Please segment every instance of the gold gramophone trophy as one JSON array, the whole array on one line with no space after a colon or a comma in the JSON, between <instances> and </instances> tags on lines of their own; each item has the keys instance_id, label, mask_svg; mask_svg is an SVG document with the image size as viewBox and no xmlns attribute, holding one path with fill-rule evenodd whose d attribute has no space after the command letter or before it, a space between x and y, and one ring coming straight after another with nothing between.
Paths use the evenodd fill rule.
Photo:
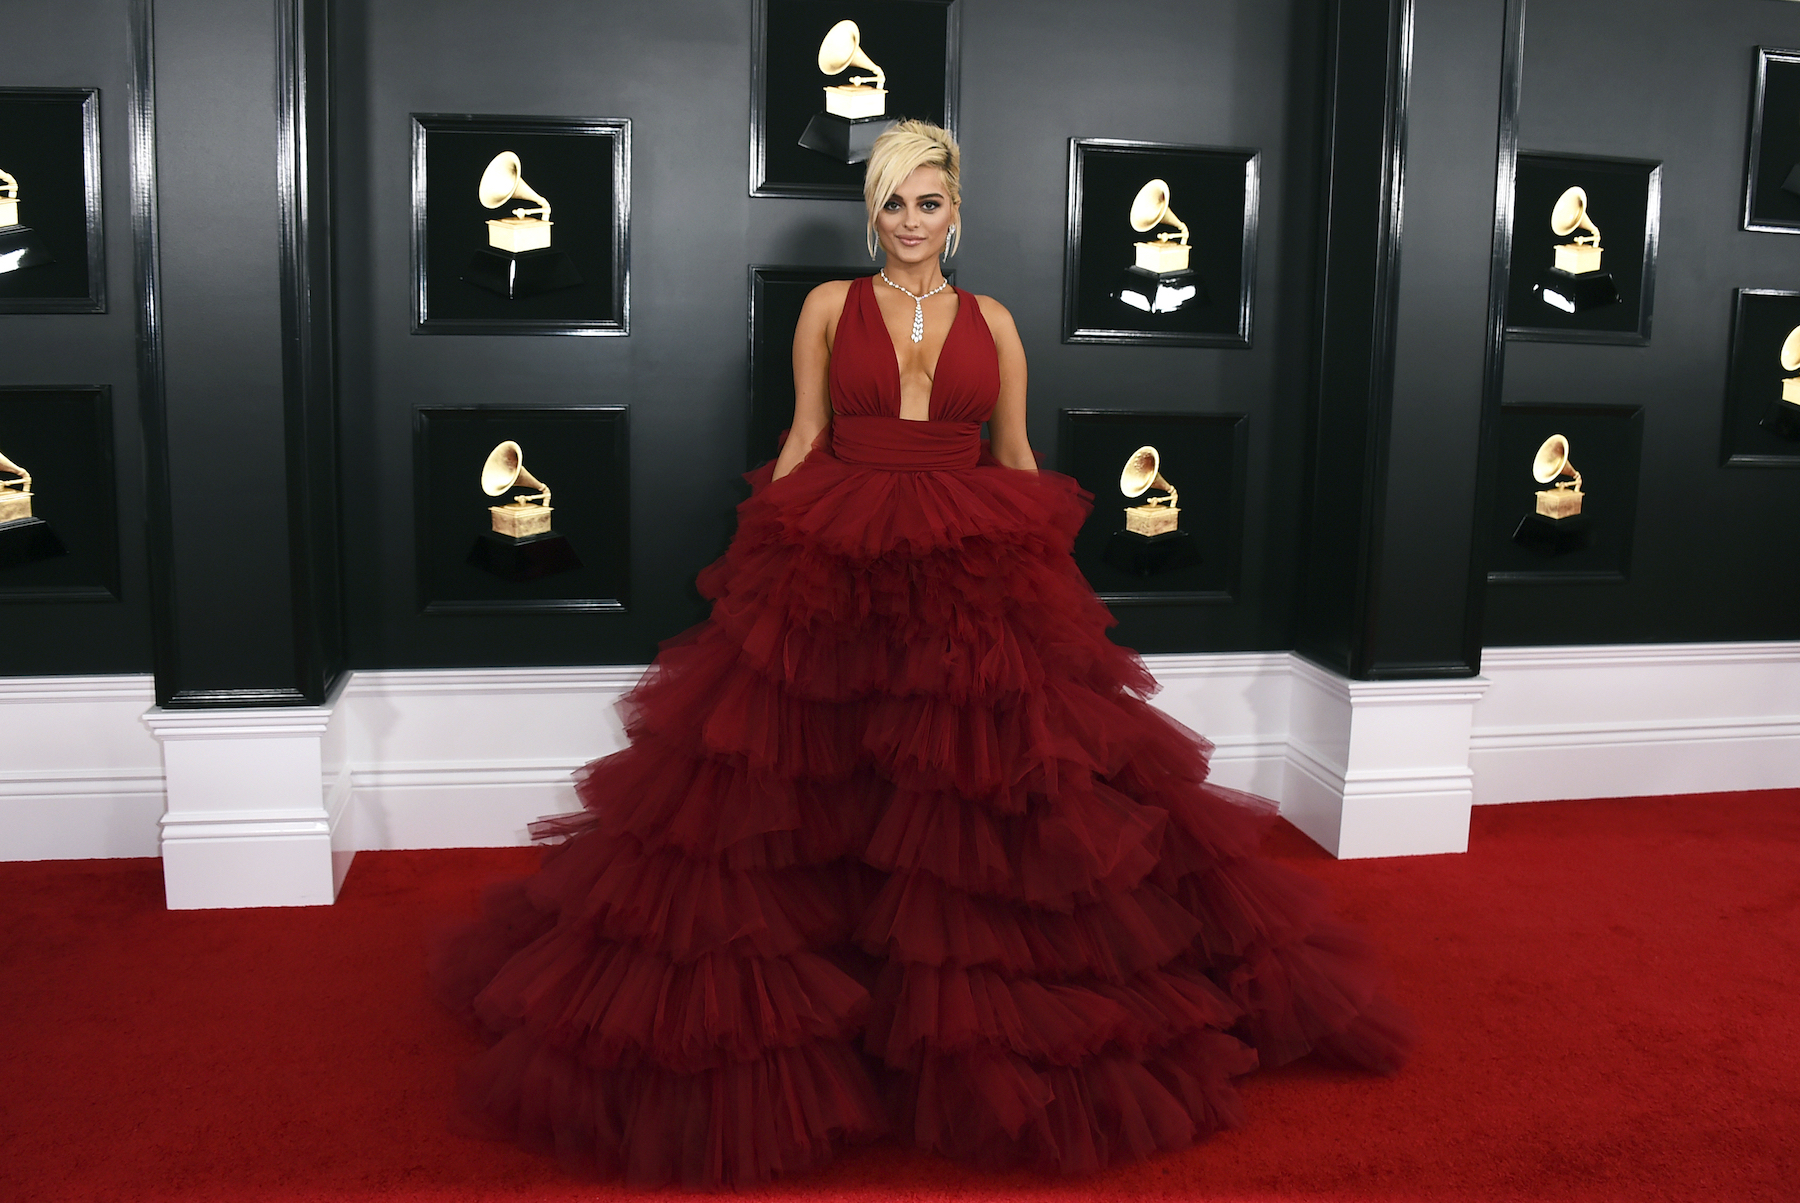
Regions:
<instances>
[{"instance_id":1,"label":"gold gramophone trophy","mask_svg":"<svg viewBox=\"0 0 1800 1203\"><path fill-rule=\"evenodd\" d=\"M520 444L509 439L497 445L486 460L481 473L481 488L490 497L500 497L515 487L539 490L532 494L515 496L509 503L490 507L493 531L518 540L550 532L553 512L550 489L524 468Z\"/></svg>"},{"instance_id":2,"label":"gold gramophone trophy","mask_svg":"<svg viewBox=\"0 0 1800 1203\"><path fill-rule=\"evenodd\" d=\"M1536 494L1536 514L1556 520L1561 520L1581 513L1583 499L1582 476L1569 461L1570 446L1567 438L1560 434L1552 434L1541 445L1533 461L1533 477L1539 483L1553 486Z\"/></svg>"},{"instance_id":3,"label":"gold gramophone trophy","mask_svg":"<svg viewBox=\"0 0 1800 1203\"><path fill-rule=\"evenodd\" d=\"M566 538L552 529L551 489L525 469L520 444L508 439L495 446L481 469L480 486L489 497L501 497L516 487L534 491L489 508L492 529L478 537L468 557L471 564L509 580L527 580L581 567L581 562Z\"/></svg>"},{"instance_id":4,"label":"gold gramophone trophy","mask_svg":"<svg viewBox=\"0 0 1800 1203\"><path fill-rule=\"evenodd\" d=\"M1618 303L1621 299L1612 275L1601 270L1603 253L1600 243L1600 232L1588 213L1588 198L1584 188L1569 187L1559 198L1552 211L1551 228L1557 236L1572 237L1570 241L1555 245L1553 266L1533 286L1545 304L1569 314Z\"/></svg>"},{"instance_id":5,"label":"gold gramophone trophy","mask_svg":"<svg viewBox=\"0 0 1800 1203\"><path fill-rule=\"evenodd\" d=\"M1570 464L1570 441L1562 434L1551 434L1540 446L1533 459L1532 476L1538 483L1552 486L1535 493L1535 512L1524 517L1512 536L1515 542L1546 555L1560 554L1586 545L1588 524L1582 514L1584 497L1581 474Z\"/></svg>"},{"instance_id":6,"label":"gold gramophone trophy","mask_svg":"<svg viewBox=\"0 0 1800 1203\"><path fill-rule=\"evenodd\" d=\"M1760 422L1762 427L1785 439L1800 441L1800 375L1790 375L1783 378L1780 398L1770 402ZM1800 326L1790 331L1783 343L1779 357L1781 367L1788 373L1800 372Z\"/></svg>"},{"instance_id":7,"label":"gold gramophone trophy","mask_svg":"<svg viewBox=\"0 0 1800 1203\"><path fill-rule=\"evenodd\" d=\"M4 454L0 454L0 473L7 474L17 479L0 479L0 526L32 518L32 505L31 474L7 458Z\"/></svg>"},{"instance_id":8,"label":"gold gramophone trophy","mask_svg":"<svg viewBox=\"0 0 1800 1203\"><path fill-rule=\"evenodd\" d=\"M1200 557L1189 533L1178 528L1180 512L1177 491L1160 472L1160 454L1154 446L1142 446L1132 453L1121 472L1119 487L1124 497L1138 499L1154 488L1165 493L1124 509L1125 530L1114 532L1102 556L1109 564L1133 575L1147 576L1198 563Z\"/></svg>"},{"instance_id":9,"label":"gold gramophone trophy","mask_svg":"<svg viewBox=\"0 0 1800 1203\"><path fill-rule=\"evenodd\" d=\"M1175 230L1158 232L1153 239L1134 243L1135 262L1124 272L1113 294L1118 301L1145 313L1169 313L1206 298L1197 273L1190 269L1189 229L1170 208L1170 186L1161 179L1151 179L1139 190L1129 211L1130 226L1140 233L1148 233L1162 225L1174 226Z\"/></svg>"},{"instance_id":10,"label":"gold gramophone trophy","mask_svg":"<svg viewBox=\"0 0 1800 1203\"><path fill-rule=\"evenodd\" d=\"M0 168L0 276L24 268L54 262L54 258L44 244L42 237L29 227L20 223L19 185L15 177Z\"/></svg>"},{"instance_id":11,"label":"gold gramophone trophy","mask_svg":"<svg viewBox=\"0 0 1800 1203\"><path fill-rule=\"evenodd\" d=\"M849 77L848 82L824 87L824 111L814 115L799 139L799 145L849 165L866 161L876 137L894 122L886 114L886 74L862 49L860 30L853 20L841 20L831 27L820 44L817 62L822 74L834 77L855 66L874 74Z\"/></svg>"},{"instance_id":12,"label":"gold gramophone trophy","mask_svg":"<svg viewBox=\"0 0 1800 1203\"><path fill-rule=\"evenodd\" d=\"M516 199L536 203L513 208L508 217L487 220L487 246L475 254L463 278L470 283L512 299L582 284L582 278L567 253L552 248L551 202L524 182L519 155L505 150L491 159L478 184L478 198L485 208L496 209Z\"/></svg>"},{"instance_id":13,"label":"gold gramophone trophy","mask_svg":"<svg viewBox=\"0 0 1800 1203\"><path fill-rule=\"evenodd\" d=\"M1154 447L1144 446L1134 452L1121 472L1120 491L1127 498L1139 498L1151 489L1161 490L1167 495L1148 499L1140 505L1125 508L1126 530L1145 536L1156 536L1177 529L1179 517L1178 493L1160 473L1160 455Z\"/></svg>"},{"instance_id":14,"label":"gold gramophone trophy","mask_svg":"<svg viewBox=\"0 0 1800 1203\"><path fill-rule=\"evenodd\" d=\"M65 554L66 550L60 539L43 519L33 514L32 475L26 470L0 453L0 570Z\"/></svg>"}]
</instances>

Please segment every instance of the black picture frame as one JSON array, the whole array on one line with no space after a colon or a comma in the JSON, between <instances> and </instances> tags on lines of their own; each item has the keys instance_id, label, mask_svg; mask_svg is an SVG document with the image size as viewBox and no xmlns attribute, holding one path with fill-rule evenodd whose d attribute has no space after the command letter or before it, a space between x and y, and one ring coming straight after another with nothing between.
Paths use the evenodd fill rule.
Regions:
<instances>
[{"instance_id":1,"label":"black picture frame","mask_svg":"<svg viewBox=\"0 0 1800 1203\"><path fill-rule=\"evenodd\" d=\"M1199 413L1069 408L1059 411L1057 468L1095 496L1095 505L1074 542L1074 558L1098 596L1109 605L1230 604L1236 600L1240 576L1249 421L1244 413ZM1123 508L1133 503L1120 492L1120 475L1132 453L1145 444L1159 448L1165 476L1179 493L1181 513L1177 529L1188 533L1199 562L1138 573L1121 566L1119 552L1133 550L1115 545L1114 536L1124 528Z\"/></svg>"},{"instance_id":2,"label":"black picture frame","mask_svg":"<svg viewBox=\"0 0 1800 1203\"><path fill-rule=\"evenodd\" d=\"M1800 50L1757 47L1747 150L1742 226L1745 231L1800 234L1800 192L1788 189L1789 182L1800 188ZM1772 121L1765 119L1772 110L1777 118Z\"/></svg>"},{"instance_id":3,"label":"black picture frame","mask_svg":"<svg viewBox=\"0 0 1800 1203\"><path fill-rule=\"evenodd\" d=\"M818 67L818 47L825 34L841 19L857 21L864 51L887 73L886 117L925 119L956 133L958 116L961 0L755 0L751 43L749 153L749 192L750 196L861 200L864 164L839 161L799 144L814 114L823 111L822 88L849 76L825 77Z\"/></svg>"},{"instance_id":4,"label":"black picture frame","mask_svg":"<svg viewBox=\"0 0 1800 1203\"><path fill-rule=\"evenodd\" d=\"M794 399L792 348L794 331L806 297L817 285L833 280L849 280L872 273L867 267L834 267L751 265L748 270L748 361L749 402L746 456L746 468L752 468L778 455L780 434L791 422Z\"/></svg>"},{"instance_id":5,"label":"black picture frame","mask_svg":"<svg viewBox=\"0 0 1800 1203\"><path fill-rule=\"evenodd\" d=\"M0 603L117 602L122 598L112 396L108 385L69 385L65 386L0 386L0 452L32 475L34 525L29 533L20 527L0 527Z\"/></svg>"},{"instance_id":6,"label":"black picture frame","mask_svg":"<svg viewBox=\"0 0 1800 1203\"><path fill-rule=\"evenodd\" d=\"M1650 343L1660 228L1661 163L1656 161L1573 154L1522 151L1517 154L1512 213L1505 334L1510 340L1644 346ZM1555 261L1554 247L1566 239L1553 231L1549 218L1559 197L1571 186L1580 186L1589 196L1589 214L1601 231L1604 275L1610 276L1618 300L1567 313L1545 300L1542 288Z\"/></svg>"},{"instance_id":7,"label":"black picture frame","mask_svg":"<svg viewBox=\"0 0 1800 1203\"><path fill-rule=\"evenodd\" d=\"M1721 464L1730 467L1800 468L1800 408L1782 402L1782 380L1800 374L1782 368L1779 352L1789 332L1800 326L1800 292L1762 289L1739 289L1734 292L1732 330L1722 418Z\"/></svg>"},{"instance_id":8,"label":"black picture frame","mask_svg":"<svg viewBox=\"0 0 1800 1203\"><path fill-rule=\"evenodd\" d=\"M1628 580L1637 518L1644 415L1642 406L1603 404L1507 403L1501 406L1497 432L1494 501L1486 526L1489 583L1505 585L1592 583L1622 583ZM1558 520L1553 531L1549 520L1537 521L1535 493L1551 486L1537 482L1531 470L1537 450L1552 433L1569 439L1569 460L1585 477L1582 514Z\"/></svg>"},{"instance_id":9,"label":"black picture frame","mask_svg":"<svg viewBox=\"0 0 1800 1203\"><path fill-rule=\"evenodd\" d=\"M51 255L51 261L0 273L0 314L49 313L103 313L107 311L99 124L99 88L0 88L0 166L20 181L19 226L29 227L34 250Z\"/></svg>"},{"instance_id":10,"label":"black picture frame","mask_svg":"<svg viewBox=\"0 0 1800 1203\"><path fill-rule=\"evenodd\" d=\"M627 406L445 407L415 409L416 552L420 610L427 615L622 612L628 610L630 587L630 462ZM518 442L526 469L552 490L553 530L564 538L580 564L531 579L511 579L472 561L478 543L492 531L487 508L501 501L483 492L479 479L486 457L502 440Z\"/></svg>"},{"instance_id":11,"label":"black picture frame","mask_svg":"<svg viewBox=\"0 0 1800 1203\"><path fill-rule=\"evenodd\" d=\"M630 121L622 118L525 116L412 113L412 269L414 334L623 336L629 335ZM476 188L487 163L505 149L520 154L522 180L552 201L553 245L580 278L579 284L510 299L468 281L469 266L487 246L485 221L504 214L508 208L486 209Z\"/></svg>"},{"instance_id":12,"label":"black picture frame","mask_svg":"<svg viewBox=\"0 0 1800 1203\"><path fill-rule=\"evenodd\" d=\"M1069 146L1062 341L1066 343L1109 343L1249 349L1252 343L1260 185L1259 149L1157 143L1098 138L1071 138ZM1143 312L1119 299L1119 286L1134 263L1134 244L1153 238L1130 225L1130 209L1138 190L1154 178L1169 184L1169 208L1189 226L1190 268L1198 278L1200 292L1174 312Z\"/></svg>"}]
</instances>

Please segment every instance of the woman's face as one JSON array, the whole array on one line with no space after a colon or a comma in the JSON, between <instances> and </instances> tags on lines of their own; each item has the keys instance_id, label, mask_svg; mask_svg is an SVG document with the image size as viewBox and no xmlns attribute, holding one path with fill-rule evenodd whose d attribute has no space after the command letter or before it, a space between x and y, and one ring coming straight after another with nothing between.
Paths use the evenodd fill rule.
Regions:
<instances>
[{"instance_id":1,"label":"woman's face","mask_svg":"<svg viewBox=\"0 0 1800 1203\"><path fill-rule=\"evenodd\" d=\"M939 168L927 165L915 169L895 190L878 212L876 220L877 240L891 262L912 265L926 263L939 257L944 251L949 229L956 219L956 207L952 203Z\"/></svg>"}]
</instances>

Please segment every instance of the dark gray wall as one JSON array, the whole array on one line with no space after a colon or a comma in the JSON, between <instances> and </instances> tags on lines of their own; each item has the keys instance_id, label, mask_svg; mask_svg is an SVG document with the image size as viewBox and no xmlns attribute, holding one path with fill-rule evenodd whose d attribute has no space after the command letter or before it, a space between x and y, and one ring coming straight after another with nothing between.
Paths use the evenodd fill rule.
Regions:
<instances>
[{"instance_id":1,"label":"dark gray wall","mask_svg":"<svg viewBox=\"0 0 1800 1203\"><path fill-rule=\"evenodd\" d=\"M638 661L705 611L691 580L730 538L746 413L745 265L864 263L857 204L746 197L750 0L672 0L652 5L553 0L494 36L491 7L466 0L341 0L336 9L332 163L312 163L313 216L295 216L277 170L284 101L282 19L316 30L324 0L238 7L223 21L201 0L159 3L166 408L139 397L128 125L133 3L74 0L7 14L8 84L100 87L109 312L0 318L0 384L109 384L114 402L123 601L3 605L0 674L141 671L151 666L150 501L169 506L155 557L168 582L155 625L176 655L156 658L163 692L297 701L321 695L336 674L334 472L345 508L344 582L357 667ZM1326 11L1308 2L1138 0L1101 8L1074 0L964 0L962 118L968 199L958 281L1013 308L1031 356L1033 440L1053 465L1058 408L1108 406L1251 415L1242 590L1232 605L1121 608L1120 640L1149 651L1281 648L1307 642L1293 621L1308 563L1345 587L1312 630L1325 660L1376 676L1447 670L1458 624L1476 622L1487 644L1790 638L1800 633L1799 472L1717 464L1733 288L1800 288L1800 238L1737 228L1755 45L1800 46L1800 6L1763 0L1529 0L1519 146L1664 161L1662 244L1652 344L1639 348L1510 342L1504 352L1505 401L1597 400L1645 407L1642 497L1627 583L1457 587L1470 555L1481 238L1496 100L1502 0L1420 3L1416 15L1407 204L1394 306L1392 405L1342 484L1367 504L1341 547L1310 472L1335 445L1316 371ZM628 339L412 336L408 331L408 113L416 111L621 115L634 121L633 326ZM419 614L414 562L412 414L417 405L628 403L633 432L632 609L622 616L442 617ZM1058 332L1067 139L1074 135L1259 147L1264 155L1255 345L1250 351L1061 345ZM330 265L336 264L342 353L333 372ZM1442 504L1408 505L1418 466ZM1339 0L1361 20L1381 19L1373 0ZM315 148L323 145L323 95L315 93ZM171 484L147 489L146 462Z\"/></svg>"},{"instance_id":2,"label":"dark gray wall","mask_svg":"<svg viewBox=\"0 0 1800 1203\"><path fill-rule=\"evenodd\" d=\"M131 93L131 50L127 0L72 0L52 5L9 5L4 16L5 86L99 87L108 311L101 314L0 316L0 385L104 384L111 387L119 517L122 591L119 603L0 603L0 675L84 674L149 671L151 665L144 515L143 449L137 417L136 310L134 302L128 117Z\"/></svg>"},{"instance_id":3,"label":"dark gray wall","mask_svg":"<svg viewBox=\"0 0 1800 1203\"><path fill-rule=\"evenodd\" d=\"M669 0L651 6L548 0L495 36L492 6L464 0L341 0L338 13L338 214L344 487L353 662L359 666L646 661L659 641L704 615L691 580L730 537L746 421L746 264L865 264L860 204L746 197L750 0ZM1319 36L1313 5L1302 2L1143 0L1100 7L1075 0L964 0L960 134L965 153L965 248L955 262L960 286L996 296L1014 311L1031 361L1031 437L1053 465L1058 408L1099 406L1250 413L1249 482L1242 589L1235 605L1121 609L1120 639L1146 650L1235 650L1289 646L1310 355ZM629 338L415 336L408 333L409 112L530 113L629 117L633 123L632 326ZM629 403L633 455L632 604L628 614L487 617L420 615L413 557L412 410L419 405ZM1255 345L1250 351L1061 345L1060 306L1068 138L1073 135L1259 147L1265 157Z\"/></svg>"},{"instance_id":4,"label":"dark gray wall","mask_svg":"<svg viewBox=\"0 0 1800 1203\"><path fill-rule=\"evenodd\" d=\"M1643 348L1514 342L1506 350L1504 399L1509 402L1578 400L1644 406L1640 503L1628 581L1616 584L1488 586L1484 635L1488 645L1792 639L1800 630L1800 470L1720 467L1720 441L1734 288L1800 289L1800 236L1742 231L1742 191L1756 46L1800 47L1800 5L1750 0L1529 0L1519 134L1519 149L1662 160L1662 230L1651 344Z\"/></svg>"}]
</instances>

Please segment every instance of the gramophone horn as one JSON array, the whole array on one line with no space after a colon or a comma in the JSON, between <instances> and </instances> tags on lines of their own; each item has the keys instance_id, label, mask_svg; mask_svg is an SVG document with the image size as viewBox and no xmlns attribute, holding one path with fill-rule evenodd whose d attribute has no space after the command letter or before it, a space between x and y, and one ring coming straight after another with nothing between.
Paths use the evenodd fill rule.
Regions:
<instances>
[{"instance_id":1,"label":"gramophone horn","mask_svg":"<svg viewBox=\"0 0 1800 1203\"><path fill-rule=\"evenodd\" d=\"M1532 470L1534 478L1541 484L1549 484L1565 474L1574 477L1572 487L1579 490L1581 477L1569 462L1569 443L1566 437L1560 434L1552 434L1541 445L1534 458Z\"/></svg>"},{"instance_id":2,"label":"gramophone horn","mask_svg":"<svg viewBox=\"0 0 1800 1203\"><path fill-rule=\"evenodd\" d=\"M1160 489L1172 494L1176 492L1159 473L1160 455L1154 447L1144 446L1135 451L1128 460L1121 474L1120 483L1121 492L1128 497L1137 497L1153 488Z\"/></svg>"},{"instance_id":3,"label":"gramophone horn","mask_svg":"<svg viewBox=\"0 0 1800 1203\"><path fill-rule=\"evenodd\" d=\"M547 487L523 468L521 446L515 441L508 440L499 443L486 459L481 474L481 488L490 496L500 496L516 485L548 493Z\"/></svg>"},{"instance_id":4,"label":"gramophone horn","mask_svg":"<svg viewBox=\"0 0 1800 1203\"><path fill-rule=\"evenodd\" d=\"M1597 244L1600 233L1587 214L1588 199L1584 189L1577 186L1568 189L1560 196L1553 209L1551 223L1554 232L1560 236L1567 236L1579 229L1585 229L1591 232Z\"/></svg>"},{"instance_id":5,"label":"gramophone horn","mask_svg":"<svg viewBox=\"0 0 1800 1203\"><path fill-rule=\"evenodd\" d=\"M31 474L6 457L4 454L0 454L0 472L15 474L22 479L15 481L0 481L0 487L6 487L17 486L29 492L31 480Z\"/></svg>"},{"instance_id":6,"label":"gramophone horn","mask_svg":"<svg viewBox=\"0 0 1800 1203\"><path fill-rule=\"evenodd\" d=\"M515 198L533 201L543 207L546 221L551 207L549 201L530 188L522 179L520 158L514 152L504 151L493 158L483 173L479 186L479 197L482 204L489 209L497 208Z\"/></svg>"},{"instance_id":7,"label":"gramophone horn","mask_svg":"<svg viewBox=\"0 0 1800 1203\"><path fill-rule=\"evenodd\" d=\"M1792 371L1800 370L1800 327L1796 327L1787 336L1781 348L1780 359L1781 365L1785 370Z\"/></svg>"},{"instance_id":8,"label":"gramophone horn","mask_svg":"<svg viewBox=\"0 0 1800 1203\"><path fill-rule=\"evenodd\" d=\"M1141 188L1134 199L1130 212L1130 223L1138 232L1147 232L1162 224L1176 225L1180 232L1180 240L1185 244L1188 239L1188 227L1169 209L1170 191L1169 185L1161 179L1152 179Z\"/></svg>"},{"instance_id":9,"label":"gramophone horn","mask_svg":"<svg viewBox=\"0 0 1800 1203\"><path fill-rule=\"evenodd\" d=\"M834 76L854 65L874 73L876 88L885 88L885 72L860 49L860 29L854 21L846 19L838 22L828 31L821 43L818 56L818 66L823 74Z\"/></svg>"}]
</instances>

